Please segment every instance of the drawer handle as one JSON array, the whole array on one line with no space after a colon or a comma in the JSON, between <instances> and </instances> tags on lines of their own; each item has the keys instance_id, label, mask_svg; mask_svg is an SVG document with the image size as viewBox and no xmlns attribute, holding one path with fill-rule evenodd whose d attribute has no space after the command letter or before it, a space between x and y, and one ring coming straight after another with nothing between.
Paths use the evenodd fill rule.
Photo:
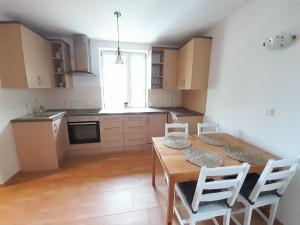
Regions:
<instances>
[{"instance_id":1,"label":"drawer handle","mask_svg":"<svg viewBox=\"0 0 300 225\"><path fill-rule=\"evenodd\" d=\"M106 142L119 142L119 140L103 140Z\"/></svg>"},{"instance_id":2,"label":"drawer handle","mask_svg":"<svg viewBox=\"0 0 300 225\"><path fill-rule=\"evenodd\" d=\"M130 117L127 119L143 119L145 117Z\"/></svg>"},{"instance_id":3,"label":"drawer handle","mask_svg":"<svg viewBox=\"0 0 300 225\"><path fill-rule=\"evenodd\" d=\"M143 140L143 138L130 138L127 140L134 141Z\"/></svg>"},{"instance_id":4,"label":"drawer handle","mask_svg":"<svg viewBox=\"0 0 300 225\"><path fill-rule=\"evenodd\" d=\"M121 128L119 127L111 127L107 128L103 128L106 130L119 129Z\"/></svg>"},{"instance_id":5,"label":"drawer handle","mask_svg":"<svg viewBox=\"0 0 300 225\"><path fill-rule=\"evenodd\" d=\"M102 118L105 120L119 120L121 118Z\"/></svg>"},{"instance_id":6,"label":"drawer handle","mask_svg":"<svg viewBox=\"0 0 300 225\"><path fill-rule=\"evenodd\" d=\"M143 128L143 126L128 126L128 128Z\"/></svg>"}]
</instances>

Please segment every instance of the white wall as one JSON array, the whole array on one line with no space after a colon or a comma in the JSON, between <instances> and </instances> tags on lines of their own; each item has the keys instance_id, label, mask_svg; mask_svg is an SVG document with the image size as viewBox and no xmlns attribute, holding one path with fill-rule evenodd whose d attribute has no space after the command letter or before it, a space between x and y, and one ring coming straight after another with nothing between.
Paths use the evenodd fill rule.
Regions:
<instances>
[{"instance_id":1,"label":"white wall","mask_svg":"<svg viewBox=\"0 0 300 225\"><path fill-rule=\"evenodd\" d=\"M294 157L300 153L300 121L299 117L300 107L300 40L290 47L285 49L277 50L268 49L262 46L262 42L270 35L275 35L281 33L297 34L300 39L300 2L291 0L253 0L244 6L225 21L210 30L208 34L213 36L213 47L209 85L206 114L206 120L219 122L223 130L231 133L274 153L282 157ZM300 224L300 197L299 193L300 177L298 173L280 203L278 218L286 225L293 225ZM266 116L265 111L269 108L274 108L276 113L272 116Z\"/></svg>"},{"instance_id":2,"label":"white wall","mask_svg":"<svg viewBox=\"0 0 300 225\"><path fill-rule=\"evenodd\" d=\"M38 109L40 103L46 101L42 90L10 89L6 89L0 88L0 153L0 184L4 183L16 173L19 171L19 163L17 157L15 144L11 125L10 120L32 112Z\"/></svg>"}]
</instances>

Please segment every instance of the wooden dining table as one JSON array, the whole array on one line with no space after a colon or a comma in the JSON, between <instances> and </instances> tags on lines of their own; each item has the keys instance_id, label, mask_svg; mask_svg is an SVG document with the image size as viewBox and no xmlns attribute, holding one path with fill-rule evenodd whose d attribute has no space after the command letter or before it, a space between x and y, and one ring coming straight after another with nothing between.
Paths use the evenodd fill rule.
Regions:
<instances>
[{"instance_id":1,"label":"wooden dining table","mask_svg":"<svg viewBox=\"0 0 300 225\"><path fill-rule=\"evenodd\" d=\"M171 225L173 218L174 191L175 187L175 183L182 182L194 181L198 180L199 175L200 171L200 167L192 164L185 160L184 152L181 150L173 149L166 146L162 143L164 137L152 137L152 185L155 189L155 175L156 171L155 167L156 161L158 158L168 178L168 191L167 214L167 219L166 224ZM200 137L196 136L188 136L188 139L192 142L192 146L201 149L217 153L219 155L223 158L224 166L228 166L239 165L243 163L227 156L223 147L207 144L201 141ZM268 152L242 140L228 134L222 133L214 134L223 140L228 144L232 146L239 146L247 148L252 152L260 155L267 159L274 159L276 160L280 158ZM265 164L255 165L251 164L250 168L249 173L254 173L252 172L260 173L265 166Z\"/></svg>"}]
</instances>

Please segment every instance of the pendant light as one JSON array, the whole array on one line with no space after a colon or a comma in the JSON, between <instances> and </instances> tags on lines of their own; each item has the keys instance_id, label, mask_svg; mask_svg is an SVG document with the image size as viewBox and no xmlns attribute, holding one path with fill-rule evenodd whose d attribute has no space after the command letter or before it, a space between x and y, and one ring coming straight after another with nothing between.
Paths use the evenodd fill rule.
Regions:
<instances>
[{"instance_id":1,"label":"pendant light","mask_svg":"<svg viewBox=\"0 0 300 225\"><path fill-rule=\"evenodd\" d=\"M124 63L121 56L121 52L119 46L119 18L121 15L122 14L118 11L115 11L114 14L117 18L117 24L118 40L118 44L117 53L117 57L115 63L116 64L124 64Z\"/></svg>"}]
</instances>

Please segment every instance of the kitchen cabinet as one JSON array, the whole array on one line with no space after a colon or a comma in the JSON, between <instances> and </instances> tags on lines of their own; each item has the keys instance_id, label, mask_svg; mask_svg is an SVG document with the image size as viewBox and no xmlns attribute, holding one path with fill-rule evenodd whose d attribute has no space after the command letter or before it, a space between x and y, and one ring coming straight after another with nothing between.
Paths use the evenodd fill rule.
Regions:
<instances>
[{"instance_id":1,"label":"kitchen cabinet","mask_svg":"<svg viewBox=\"0 0 300 225\"><path fill-rule=\"evenodd\" d=\"M53 67L51 57L51 50L50 43L44 38L33 32L24 26L18 23L8 23L0 23L0 64L1 86L4 88L50 88L54 87Z\"/></svg>"},{"instance_id":2,"label":"kitchen cabinet","mask_svg":"<svg viewBox=\"0 0 300 225\"><path fill-rule=\"evenodd\" d=\"M163 57L164 57L163 63L164 61L163 68L163 89L176 89L177 87L177 68L178 54L178 50L176 49L164 49L164 53Z\"/></svg>"},{"instance_id":3,"label":"kitchen cabinet","mask_svg":"<svg viewBox=\"0 0 300 225\"><path fill-rule=\"evenodd\" d=\"M152 47L149 52L149 57L148 64L149 62L148 71L150 73L151 85L151 89L176 89L177 64L178 50L179 49L160 48L156 47Z\"/></svg>"},{"instance_id":4,"label":"kitchen cabinet","mask_svg":"<svg viewBox=\"0 0 300 225\"><path fill-rule=\"evenodd\" d=\"M124 149L124 134L123 136L124 130L124 116L122 115L102 115L104 116L100 116L100 126L101 142L101 146L108 149L113 150L111 149L116 150L123 151Z\"/></svg>"},{"instance_id":5,"label":"kitchen cabinet","mask_svg":"<svg viewBox=\"0 0 300 225\"><path fill-rule=\"evenodd\" d=\"M148 115L146 114L129 114L124 116L124 132L125 150L133 150L137 149L132 147L133 146L140 146L146 144L147 124Z\"/></svg>"},{"instance_id":6,"label":"kitchen cabinet","mask_svg":"<svg viewBox=\"0 0 300 225\"><path fill-rule=\"evenodd\" d=\"M147 143L152 143L152 137L157 137L164 136L165 130L165 123L167 123L167 114L165 113L163 114L149 114L148 117L147 137Z\"/></svg>"},{"instance_id":7,"label":"kitchen cabinet","mask_svg":"<svg viewBox=\"0 0 300 225\"><path fill-rule=\"evenodd\" d=\"M50 41L51 47L51 51L53 66L54 73L53 75L55 79L55 87L66 88L72 88L73 86L73 78L71 75L71 63L70 48L69 44L68 44L62 40L58 39L51 39Z\"/></svg>"},{"instance_id":8,"label":"kitchen cabinet","mask_svg":"<svg viewBox=\"0 0 300 225\"><path fill-rule=\"evenodd\" d=\"M28 122L16 122L12 123L14 135L20 167L22 171L29 171L50 170L59 168L59 164L63 159L66 153L67 149L66 123L64 119L58 119L54 121L44 121L36 122L38 121Z\"/></svg>"},{"instance_id":9,"label":"kitchen cabinet","mask_svg":"<svg viewBox=\"0 0 300 225\"><path fill-rule=\"evenodd\" d=\"M195 37L180 49L178 55L178 63L177 84L177 88L187 90L207 90L209 72L211 51L212 42L212 38L204 37Z\"/></svg>"},{"instance_id":10,"label":"kitchen cabinet","mask_svg":"<svg viewBox=\"0 0 300 225\"><path fill-rule=\"evenodd\" d=\"M189 133L189 135L196 135L197 133L197 123L202 123L203 121L203 116L177 116L173 114L169 113L168 119L168 123L188 123Z\"/></svg>"}]
</instances>

